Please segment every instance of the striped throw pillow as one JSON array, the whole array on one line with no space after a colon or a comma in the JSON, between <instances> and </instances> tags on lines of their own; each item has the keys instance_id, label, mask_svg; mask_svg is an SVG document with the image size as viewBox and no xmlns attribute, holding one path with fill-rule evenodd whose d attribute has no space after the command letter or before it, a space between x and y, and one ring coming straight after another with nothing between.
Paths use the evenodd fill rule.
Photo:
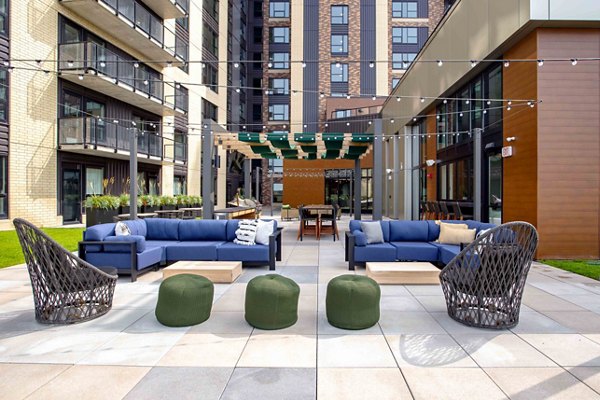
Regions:
<instances>
[{"instance_id":1,"label":"striped throw pillow","mask_svg":"<svg viewBox=\"0 0 600 400\"><path fill-rule=\"evenodd\" d=\"M250 246L255 245L256 232L258 224L258 220L240 220L238 227L235 233L236 234L236 238L233 243Z\"/></svg>"}]
</instances>

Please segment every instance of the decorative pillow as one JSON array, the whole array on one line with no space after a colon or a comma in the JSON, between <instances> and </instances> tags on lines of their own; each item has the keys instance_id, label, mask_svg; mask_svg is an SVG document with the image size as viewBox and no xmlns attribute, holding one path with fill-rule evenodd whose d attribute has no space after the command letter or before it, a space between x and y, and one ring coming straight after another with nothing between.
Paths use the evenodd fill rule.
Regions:
<instances>
[{"instance_id":1,"label":"decorative pillow","mask_svg":"<svg viewBox=\"0 0 600 400\"><path fill-rule=\"evenodd\" d=\"M367 238L364 232L357 230L356 230L351 233L354 235L355 239L355 245L361 247L366 246L367 244Z\"/></svg>"},{"instance_id":2,"label":"decorative pillow","mask_svg":"<svg viewBox=\"0 0 600 400\"><path fill-rule=\"evenodd\" d=\"M361 230L366 234L367 244L371 244L382 243L384 242L383 231L380 222L360 222Z\"/></svg>"},{"instance_id":3,"label":"decorative pillow","mask_svg":"<svg viewBox=\"0 0 600 400\"><path fill-rule=\"evenodd\" d=\"M257 220L258 222L256 233L255 242L258 244L269 245L269 236L272 235L275 229L275 220L267 221L261 220Z\"/></svg>"},{"instance_id":4,"label":"decorative pillow","mask_svg":"<svg viewBox=\"0 0 600 400\"><path fill-rule=\"evenodd\" d=\"M240 220L238 227L235 233L236 235L236 239L234 239L234 243L242 245L246 245L251 246L256 244L255 242L256 232L258 224L258 220Z\"/></svg>"},{"instance_id":5,"label":"decorative pillow","mask_svg":"<svg viewBox=\"0 0 600 400\"><path fill-rule=\"evenodd\" d=\"M441 227L443 225L450 228L459 229L468 229L468 225L463 223L451 223L443 222L439 220L436 220L435 223Z\"/></svg>"},{"instance_id":6,"label":"decorative pillow","mask_svg":"<svg viewBox=\"0 0 600 400\"><path fill-rule=\"evenodd\" d=\"M131 235L131 231L130 228L123 222L121 221L116 223L115 228L115 236L127 236Z\"/></svg>"},{"instance_id":7,"label":"decorative pillow","mask_svg":"<svg viewBox=\"0 0 600 400\"><path fill-rule=\"evenodd\" d=\"M439 243L448 244L459 245L463 243L469 243L473 241L476 233L476 229L462 229L450 228L446 226L450 224L444 224L440 226L440 230Z\"/></svg>"}]
</instances>

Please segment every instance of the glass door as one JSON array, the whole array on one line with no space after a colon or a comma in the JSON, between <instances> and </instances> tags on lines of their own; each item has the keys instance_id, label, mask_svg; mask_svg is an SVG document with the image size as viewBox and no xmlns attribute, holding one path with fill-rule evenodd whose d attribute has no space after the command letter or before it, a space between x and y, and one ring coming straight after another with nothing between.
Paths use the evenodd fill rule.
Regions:
<instances>
[{"instance_id":1,"label":"glass door","mask_svg":"<svg viewBox=\"0 0 600 400\"><path fill-rule=\"evenodd\" d=\"M488 219L490 223L499 224L503 223L502 222L502 158L500 153L494 153L489 155L488 160Z\"/></svg>"},{"instance_id":2,"label":"glass door","mask_svg":"<svg viewBox=\"0 0 600 400\"><path fill-rule=\"evenodd\" d=\"M63 223L79 223L81 220L81 179L79 170L72 168L64 168L62 174L62 205Z\"/></svg>"}]
</instances>

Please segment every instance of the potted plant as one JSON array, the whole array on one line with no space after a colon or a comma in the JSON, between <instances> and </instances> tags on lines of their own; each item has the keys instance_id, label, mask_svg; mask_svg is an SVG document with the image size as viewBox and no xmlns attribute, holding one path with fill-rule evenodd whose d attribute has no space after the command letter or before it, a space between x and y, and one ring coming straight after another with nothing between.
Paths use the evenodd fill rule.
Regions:
<instances>
[{"instance_id":1,"label":"potted plant","mask_svg":"<svg viewBox=\"0 0 600 400\"><path fill-rule=\"evenodd\" d=\"M118 197L109 195L94 195L88 197L85 202L86 214L86 227L87 227L103 223L108 223L113 222L119 211L118 210L120 202Z\"/></svg>"},{"instance_id":2,"label":"potted plant","mask_svg":"<svg viewBox=\"0 0 600 400\"><path fill-rule=\"evenodd\" d=\"M160 196L160 204L161 210L175 210L177 202L175 197L171 196Z\"/></svg>"},{"instance_id":3,"label":"potted plant","mask_svg":"<svg viewBox=\"0 0 600 400\"><path fill-rule=\"evenodd\" d=\"M143 213L147 213L154 212L155 210L155 196L151 195L143 195L138 197L141 203L141 212Z\"/></svg>"},{"instance_id":4,"label":"potted plant","mask_svg":"<svg viewBox=\"0 0 600 400\"><path fill-rule=\"evenodd\" d=\"M202 198L199 196L189 196L190 200L189 200L191 204L190 203L190 207L198 208L202 206Z\"/></svg>"},{"instance_id":5,"label":"potted plant","mask_svg":"<svg viewBox=\"0 0 600 400\"><path fill-rule=\"evenodd\" d=\"M130 195L128 194L122 194L118 197L119 201L119 214L129 214L130 212ZM138 196L137 203L137 208L139 212L141 205L141 200Z\"/></svg>"},{"instance_id":6,"label":"potted plant","mask_svg":"<svg viewBox=\"0 0 600 400\"><path fill-rule=\"evenodd\" d=\"M176 205L178 209L181 208L188 208L187 201L188 196L182 194L180 195L175 196Z\"/></svg>"}]
</instances>

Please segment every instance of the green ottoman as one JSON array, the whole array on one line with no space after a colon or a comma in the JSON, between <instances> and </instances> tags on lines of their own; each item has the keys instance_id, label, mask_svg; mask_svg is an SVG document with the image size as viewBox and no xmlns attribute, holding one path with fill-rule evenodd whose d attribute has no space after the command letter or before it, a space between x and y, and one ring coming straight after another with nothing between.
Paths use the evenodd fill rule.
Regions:
<instances>
[{"instance_id":1,"label":"green ottoman","mask_svg":"<svg viewBox=\"0 0 600 400\"><path fill-rule=\"evenodd\" d=\"M270 330L286 328L295 324L298 318L298 304L300 289L298 285L292 280L277 274L267 274L267 275L255 277L249 282L246 289L245 304L245 319L251 325L259 329Z\"/></svg>"},{"instance_id":2,"label":"green ottoman","mask_svg":"<svg viewBox=\"0 0 600 400\"><path fill-rule=\"evenodd\" d=\"M210 316L214 294L214 287L212 282L208 279L202 276L189 274L177 274L166 279L160 284L158 299L155 314L157 319L161 324L172 327L179 327L195 325L206 321Z\"/></svg>"},{"instance_id":3,"label":"green ottoman","mask_svg":"<svg viewBox=\"0 0 600 400\"><path fill-rule=\"evenodd\" d=\"M342 275L330 280L327 287L326 302L326 310L327 318L330 324L339 328L353 330L365 329L374 325L378 322L380 315L380 305L379 305L381 293L379 285L372 279L366 276L354 275Z\"/></svg>"}]
</instances>

